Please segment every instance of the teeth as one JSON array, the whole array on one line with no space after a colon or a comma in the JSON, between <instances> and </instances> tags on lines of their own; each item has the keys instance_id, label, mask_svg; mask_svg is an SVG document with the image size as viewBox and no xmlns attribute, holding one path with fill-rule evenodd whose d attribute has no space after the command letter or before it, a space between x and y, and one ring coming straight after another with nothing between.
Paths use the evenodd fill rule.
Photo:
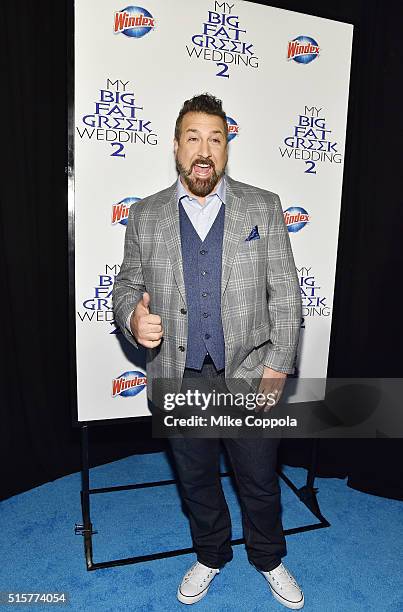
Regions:
<instances>
[{"instance_id":1,"label":"teeth","mask_svg":"<svg viewBox=\"0 0 403 612\"><path fill-rule=\"evenodd\" d=\"M204 168L206 168L211 167L207 164L195 164L198 166Z\"/></svg>"}]
</instances>

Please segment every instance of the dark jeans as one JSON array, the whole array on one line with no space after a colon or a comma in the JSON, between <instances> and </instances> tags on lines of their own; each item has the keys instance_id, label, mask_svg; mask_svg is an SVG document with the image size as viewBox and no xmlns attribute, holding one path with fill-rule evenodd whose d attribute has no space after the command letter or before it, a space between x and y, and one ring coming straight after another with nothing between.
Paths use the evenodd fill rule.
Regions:
<instances>
[{"instance_id":1,"label":"dark jeans","mask_svg":"<svg viewBox=\"0 0 403 612\"><path fill-rule=\"evenodd\" d=\"M268 571L278 566L282 557L287 554L286 544L281 521L280 490L276 470L278 445L281 440L274 438L222 438L232 465L240 497L244 535L249 561L258 569ZM177 468L182 499L188 511L193 544L199 561L208 567L219 568L232 559L231 538L231 522L228 507L222 490L219 472L220 438L184 438L169 439ZM186 378L198 376L208 379L221 385L225 375L216 371L213 365L205 364L201 372L197 372L186 370L182 391L186 389Z\"/></svg>"}]
</instances>

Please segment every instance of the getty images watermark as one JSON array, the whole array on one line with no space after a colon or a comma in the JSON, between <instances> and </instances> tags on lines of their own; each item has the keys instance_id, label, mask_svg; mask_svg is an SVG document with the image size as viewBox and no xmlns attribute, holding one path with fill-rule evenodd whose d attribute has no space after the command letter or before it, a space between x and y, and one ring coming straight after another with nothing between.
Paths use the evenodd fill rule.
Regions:
<instances>
[{"instance_id":1,"label":"getty images watermark","mask_svg":"<svg viewBox=\"0 0 403 612\"><path fill-rule=\"evenodd\" d=\"M275 408L281 394L278 390L268 393L236 393L212 391L204 392L196 388L177 393L163 393L162 412L153 421L153 431L163 437L170 437L178 434L191 436L196 435L204 437L251 435L246 430L259 430L258 436L265 430L271 430L284 428L297 427L298 423L296 418L268 415L267 413Z\"/></svg>"},{"instance_id":2,"label":"getty images watermark","mask_svg":"<svg viewBox=\"0 0 403 612\"><path fill-rule=\"evenodd\" d=\"M258 408L266 410L271 408L277 403L279 392L276 390L271 393L266 394L262 393L248 393L212 392L205 393L197 389L189 389L183 393L166 393L164 396L164 402L163 409L167 411L171 411L178 407L183 407L185 406L198 408L206 411L209 407L232 406L249 410L254 410Z\"/></svg>"},{"instance_id":3,"label":"getty images watermark","mask_svg":"<svg viewBox=\"0 0 403 612\"><path fill-rule=\"evenodd\" d=\"M153 437L233 437L325 438L403 438L403 378L291 378L287 378L283 386L276 386L278 382L266 381L265 393L261 393L261 380L222 379L213 377L207 380L192 378L185 381L174 379L159 379L152 382L152 399L149 406L153 416Z\"/></svg>"}]
</instances>

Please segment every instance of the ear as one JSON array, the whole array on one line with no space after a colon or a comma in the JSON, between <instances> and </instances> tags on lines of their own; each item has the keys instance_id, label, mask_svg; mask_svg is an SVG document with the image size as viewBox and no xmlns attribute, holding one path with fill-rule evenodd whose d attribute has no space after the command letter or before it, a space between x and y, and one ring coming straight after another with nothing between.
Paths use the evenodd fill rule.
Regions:
<instances>
[{"instance_id":1,"label":"ear","mask_svg":"<svg viewBox=\"0 0 403 612\"><path fill-rule=\"evenodd\" d=\"M175 137L174 142L174 152L175 156L176 156L178 149L179 144L177 140L176 139Z\"/></svg>"}]
</instances>

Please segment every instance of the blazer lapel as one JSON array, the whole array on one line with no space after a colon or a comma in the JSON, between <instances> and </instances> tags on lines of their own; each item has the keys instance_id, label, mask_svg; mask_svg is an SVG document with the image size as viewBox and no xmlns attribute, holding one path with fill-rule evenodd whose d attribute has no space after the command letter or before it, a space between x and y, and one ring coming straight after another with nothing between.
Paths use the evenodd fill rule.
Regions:
<instances>
[{"instance_id":1,"label":"blazer lapel","mask_svg":"<svg viewBox=\"0 0 403 612\"><path fill-rule=\"evenodd\" d=\"M159 219L160 227L164 237L169 258L170 259L176 283L185 303L186 303L186 296L183 273L182 256L180 232L179 211L176 195L176 181L171 188L172 192L166 204L162 206Z\"/></svg>"},{"instance_id":2,"label":"blazer lapel","mask_svg":"<svg viewBox=\"0 0 403 612\"><path fill-rule=\"evenodd\" d=\"M242 193L236 186L234 181L226 176L226 194L225 213L222 262L221 295L222 297L228 282L233 262L239 242L243 236L242 232L244 227L244 222L247 204L244 199Z\"/></svg>"}]
</instances>

